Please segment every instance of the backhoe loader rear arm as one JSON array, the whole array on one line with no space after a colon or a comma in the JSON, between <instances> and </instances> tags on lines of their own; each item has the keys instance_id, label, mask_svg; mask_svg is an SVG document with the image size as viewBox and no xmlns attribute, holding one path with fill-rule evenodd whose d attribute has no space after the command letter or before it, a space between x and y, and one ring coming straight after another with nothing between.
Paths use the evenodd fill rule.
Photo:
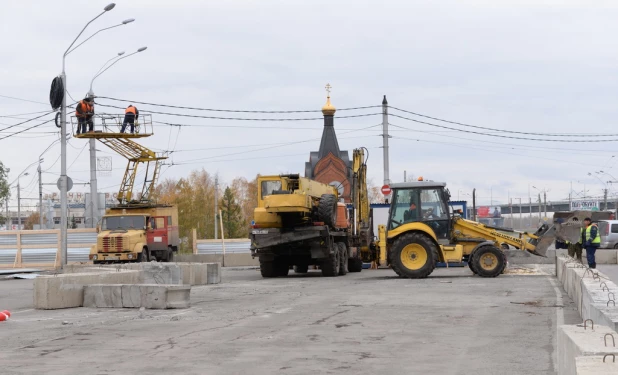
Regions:
<instances>
[{"instance_id":1,"label":"backhoe loader rear arm","mask_svg":"<svg viewBox=\"0 0 618 375\"><path fill-rule=\"evenodd\" d=\"M537 241L540 237L534 234L523 232L517 237L505 234L493 228L488 227L483 224L476 222L459 218L454 221L454 226L453 231L454 239L458 242L471 242L492 241L499 245L504 243L522 250L526 250L533 253L536 251L535 239Z\"/></svg>"}]
</instances>

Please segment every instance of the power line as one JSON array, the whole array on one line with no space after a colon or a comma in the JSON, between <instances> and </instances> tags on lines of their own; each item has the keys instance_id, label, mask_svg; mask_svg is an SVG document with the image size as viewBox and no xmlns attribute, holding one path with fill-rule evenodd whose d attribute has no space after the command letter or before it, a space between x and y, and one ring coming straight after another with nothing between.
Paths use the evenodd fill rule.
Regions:
<instances>
[{"instance_id":1,"label":"power line","mask_svg":"<svg viewBox=\"0 0 618 375\"><path fill-rule=\"evenodd\" d=\"M452 124L457 125L491 131L508 133L528 135L532 135L552 137L588 137L611 136L618 136L618 134L560 134L542 133L526 132L514 131L492 128L479 126L468 124L437 118L406 110L395 107L389 106L390 108L417 116L434 120ZM393 115L399 117L401 116ZM460 131L462 130L454 129Z\"/></svg>"},{"instance_id":2,"label":"power line","mask_svg":"<svg viewBox=\"0 0 618 375\"><path fill-rule=\"evenodd\" d=\"M593 152L612 153L616 151L612 150L590 150L588 149L584 150L574 149L576 150L571 149L542 146L521 145L519 144L507 143L491 141L492 144L496 145L500 145L509 146L509 148L517 147L531 149L552 150L563 151L571 153L578 153L578 151L589 152ZM481 141L477 139L468 138L456 136L437 134L436 132L413 129L401 126L395 124L389 123L389 125L407 131L412 132L416 132L438 136L442 138L454 138L458 140L468 140L474 142L474 144L481 142L488 142L486 141ZM464 142L460 145L466 145Z\"/></svg>"},{"instance_id":3,"label":"power line","mask_svg":"<svg viewBox=\"0 0 618 375\"><path fill-rule=\"evenodd\" d=\"M580 140L565 140L551 139L529 138L518 137L495 134L484 133L476 131L459 129L449 127L418 120L412 119L404 116L400 116L395 114L389 114L389 115L406 120L427 125L435 127L458 131L460 132L476 134L486 136L503 138L512 139L516 139L530 141L552 142L571 143L585 143L608 142L614 142L618 141L618 139L602 139Z\"/></svg>"},{"instance_id":4,"label":"power line","mask_svg":"<svg viewBox=\"0 0 618 375\"><path fill-rule=\"evenodd\" d=\"M316 127L295 127L283 126L267 126L261 125L255 126L233 125L222 125L200 124L186 124L165 122L153 121L153 124L159 124L167 126L184 127L194 127L201 128L199 127L210 128L230 128L253 129L274 129L297 130L310 130L315 131ZM351 128L345 128L339 127L336 129L345 130L354 130Z\"/></svg>"},{"instance_id":5,"label":"power line","mask_svg":"<svg viewBox=\"0 0 618 375\"><path fill-rule=\"evenodd\" d=\"M5 136L4 137L0 137L0 140L6 139L16 135L27 131L31 129L39 127L47 123L54 121L53 119L33 126L16 132Z\"/></svg>"},{"instance_id":6,"label":"power line","mask_svg":"<svg viewBox=\"0 0 618 375\"><path fill-rule=\"evenodd\" d=\"M223 120L250 121L271 121L275 122L292 121L310 121L321 120L324 119L320 117L308 118L252 118L230 117L207 116L193 115L173 113L166 112L152 111L145 111L144 109L143 113L159 114L164 115L184 117ZM370 114L365 114L342 116L337 116L338 119L363 117L381 115L381 113L368 113ZM96 105L105 107L109 107L119 109L125 109L121 107L96 103Z\"/></svg>"},{"instance_id":7,"label":"power line","mask_svg":"<svg viewBox=\"0 0 618 375\"><path fill-rule=\"evenodd\" d=\"M48 103L40 102L27 99L20 98L11 96L1 95L0 96L1 97L16 100L21 101L34 103L46 105L46 106L50 104Z\"/></svg>"},{"instance_id":8,"label":"power line","mask_svg":"<svg viewBox=\"0 0 618 375\"><path fill-rule=\"evenodd\" d=\"M19 116L21 116L37 114L48 112L47 110L43 111L39 111L26 113L15 114L7 115L0 115L0 118L5 118L3 117L10 118L15 118Z\"/></svg>"},{"instance_id":9,"label":"power line","mask_svg":"<svg viewBox=\"0 0 618 375\"><path fill-rule=\"evenodd\" d=\"M96 96L99 98L117 101L133 103L169 108L184 109L200 111L222 112L233 113L267 113L274 114L297 113L314 113L321 112L321 110L285 110L281 111L253 110L238 110L224 109L204 108L172 105L143 102L131 100L114 98L101 96ZM372 106L362 106L358 107L342 108L336 110L338 111L357 110L362 109L377 108L382 106L374 105Z\"/></svg>"}]
</instances>

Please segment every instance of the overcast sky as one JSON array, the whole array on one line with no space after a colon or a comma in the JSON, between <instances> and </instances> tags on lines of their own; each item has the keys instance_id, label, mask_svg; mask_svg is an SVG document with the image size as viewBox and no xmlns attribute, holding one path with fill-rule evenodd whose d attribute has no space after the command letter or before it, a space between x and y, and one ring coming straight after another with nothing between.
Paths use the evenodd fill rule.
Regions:
<instances>
[{"instance_id":1,"label":"overcast sky","mask_svg":"<svg viewBox=\"0 0 618 375\"><path fill-rule=\"evenodd\" d=\"M404 173L447 182L454 199L464 199L476 187L481 204L507 201L508 196L528 200L528 186L549 189L548 200L568 198L571 180L575 194L602 195L603 182L615 178L591 172L602 170L618 178L617 142L598 142L618 138L616 126L618 86L617 64L618 4L614 1L445 1L271 1L118 0L115 8L92 23L83 36L133 17L136 22L100 33L67 57L68 92L76 99L84 97L98 68L119 51L131 52L144 45L149 49L119 62L94 82L95 95L154 103L210 108L253 110L319 110L325 101L325 83L332 84L332 103L338 108L380 105L384 94L391 106L443 119L502 130L556 134L603 134L596 137L553 137L510 134L470 128L416 117L390 109L391 113L480 134L443 129L390 116L390 180L401 181ZM303 172L310 151L318 149L323 120L266 122L202 119L154 114L155 121L194 125L182 127L155 126L155 135L140 142L156 150L175 150L170 160L179 165L164 168L163 178L186 176L191 170L203 168L229 183L235 176L253 177L258 173ZM3 46L0 50L0 94L40 102L36 103L0 97L0 138L37 122L2 131L5 127L35 116L27 113L51 110L48 101L50 81L61 72L63 52L87 21L101 12L107 1L25 1L4 3L0 18ZM383 180L380 115L347 119L334 118L341 148L347 151L362 146L370 149L369 176L380 186ZM0 141L0 160L10 169L11 182L59 136L53 123ZM76 183L89 181L89 158L86 140L71 139L68 148L68 174ZM178 110L143 106L138 108L193 115L262 118L321 118L321 112L269 115ZM114 169L110 176L99 176L99 191L116 192L127 162L100 143L98 156L112 156ZM60 147L57 143L44 155L44 183L56 182L60 170ZM38 197L34 166L22 181L22 197ZM524 138L596 140L592 143L546 142L495 137L489 134ZM337 112L336 116L381 112L378 108ZM99 99L101 103L125 106L131 103ZM99 106L97 112L123 112ZM58 191L54 186L45 186L45 194ZM73 191L88 191L88 186L76 186Z\"/></svg>"}]
</instances>

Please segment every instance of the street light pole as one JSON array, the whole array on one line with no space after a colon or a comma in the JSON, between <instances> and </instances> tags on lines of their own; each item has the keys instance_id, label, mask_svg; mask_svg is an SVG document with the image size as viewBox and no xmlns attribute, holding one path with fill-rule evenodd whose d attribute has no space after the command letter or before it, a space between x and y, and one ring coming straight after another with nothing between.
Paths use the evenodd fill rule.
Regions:
<instances>
[{"instance_id":1,"label":"street light pole","mask_svg":"<svg viewBox=\"0 0 618 375\"><path fill-rule=\"evenodd\" d=\"M67 88L67 82L65 70L65 61L68 54L73 51L71 48L89 25L105 13L111 10L115 7L115 3L111 3L104 8L104 11L87 23L67 49L63 55L62 62L62 69L61 78L63 85L63 93L61 109L61 172L60 181L61 215L61 240L60 247L61 259L60 264L61 270L67 263L67 214L68 205L67 198L67 193L68 189L67 182L67 162L66 158L67 154L66 125L67 108L66 104Z\"/></svg>"},{"instance_id":2,"label":"street light pole","mask_svg":"<svg viewBox=\"0 0 618 375\"><path fill-rule=\"evenodd\" d=\"M20 208L21 206L20 189L21 191L20 184L20 177L29 175L30 174L26 172L21 174L17 177L17 194L18 214L18 230L21 230L21 212Z\"/></svg>"}]
</instances>

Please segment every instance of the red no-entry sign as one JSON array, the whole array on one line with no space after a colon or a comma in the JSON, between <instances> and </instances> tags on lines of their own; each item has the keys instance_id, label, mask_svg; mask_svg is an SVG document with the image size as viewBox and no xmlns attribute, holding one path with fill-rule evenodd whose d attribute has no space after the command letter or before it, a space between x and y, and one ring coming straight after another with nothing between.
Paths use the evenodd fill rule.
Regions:
<instances>
[{"instance_id":1,"label":"red no-entry sign","mask_svg":"<svg viewBox=\"0 0 618 375\"><path fill-rule=\"evenodd\" d=\"M381 189L382 194L386 196L390 195L392 191L389 185L383 185Z\"/></svg>"}]
</instances>

